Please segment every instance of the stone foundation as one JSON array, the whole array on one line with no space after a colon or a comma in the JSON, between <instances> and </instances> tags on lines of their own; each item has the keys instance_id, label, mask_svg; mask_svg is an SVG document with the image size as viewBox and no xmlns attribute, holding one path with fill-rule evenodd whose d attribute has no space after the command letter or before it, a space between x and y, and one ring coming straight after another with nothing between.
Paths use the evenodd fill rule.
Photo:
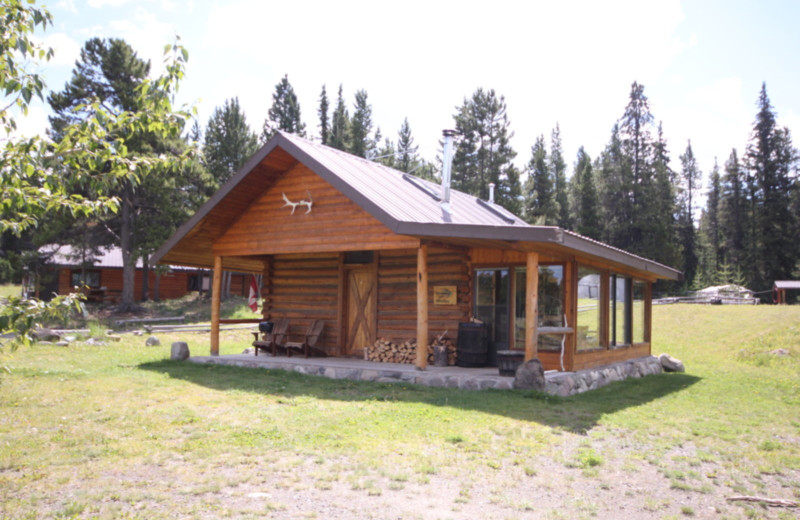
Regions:
<instances>
[{"instance_id":1,"label":"stone foundation","mask_svg":"<svg viewBox=\"0 0 800 520\"><path fill-rule=\"evenodd\" d=\"M514 378L500 376L497 368L430 367L422 372L409 365L367 362L358 360L329 358L316 360L312 359L243 355L212 357L191 357L190 362L258 368L287 370L309 375L338 379L344 379L390 383L408 383L428 386L472 390L498 389L505 390L512 389ZM613 382L632 377L640 377L663 372L658 357L648 356L577 372L550 372L545 374L546 381L545 392L552 395L567 396L599 388Z\"/></svg>"},{"instance_id":2,"label":"stone foundation","mask_svg":"<svg viewBox=\"0 0 800 520\"><path fill-rule=\"evenodd\" d=\"M621 381L628 378L637 378L662 373L662 366L658 358L651 356L639 358L576 372L555 372L546 374L546 385L545 392L549 394L563 396L576 394L603 387L614 381Z\"/></svg>"}]
</instances>

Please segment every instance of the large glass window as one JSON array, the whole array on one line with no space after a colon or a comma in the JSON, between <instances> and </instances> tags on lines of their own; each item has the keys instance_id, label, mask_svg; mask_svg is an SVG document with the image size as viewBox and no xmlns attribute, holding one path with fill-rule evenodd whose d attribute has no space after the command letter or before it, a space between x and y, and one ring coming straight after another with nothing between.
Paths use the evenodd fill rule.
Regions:
<instances>
[{"instance_id":1,"label":"large glass window","mask_svg":"<svg viewBox=\"0 0 800 520\"><path fill-rule=\"evenodd\" d=\"M538 326L563 326L564 306L564 271L562 265L540 265L539 270L538 295ZM524 349L525 337L525 319L526 307L525 303L526 279L526 268L519 267L514 269L515 277L515 344L517 349ZM561 335L539 335L538 350L561 350Z\"/></svg>"},{"instance_id":2,"label":"large glass window","mask_svg":"<svg viewBox=\"0 0 800 520\"><path fill-rule=\"evenodd\" d=\"M475 273L476 284L475 307L475 316L489 327L489 339L497 351L509 348L508 344L509 326L509 311L508 307L509 301L509 269L478 269Z\"/></svg>"},{"instance_id":3,"label":"large glass window","mask_svg":"<svg viewBox=\"0 0 800 520\"><path fill-rule=\"evenodd\" d=\"M630 345L632 340L631 335L632 310L631 301L631 279L621 275L611 274L609 281L609 345L612 347L619 346Z\"/></svg>"},{"instance_id":4,"label":"large glass window","mask_svg":"<svg viewBox=\"0 0 800 520\"><path fill-rule=\"evenodd\" d=\"M588 350L601 347L601 281L602 273L590 268L579 266L578 271L578 297L576 334L577 350Z\"/></svg>"},{"instance_id":5,"label":"large glass window","mask_svg":"<svg viewBox=\"0 0 800 520\"><path fill-rule=\"evenodd\" d=\"M634 279L633 286L633 343L645 343L645 283Z\"/></svg>"}]
</instances>

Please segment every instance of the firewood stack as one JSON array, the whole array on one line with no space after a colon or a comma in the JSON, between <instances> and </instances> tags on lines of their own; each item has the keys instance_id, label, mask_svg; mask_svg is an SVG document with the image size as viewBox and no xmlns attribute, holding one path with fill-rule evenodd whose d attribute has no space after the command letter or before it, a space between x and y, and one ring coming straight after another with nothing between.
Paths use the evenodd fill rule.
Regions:
<instances>
[{"instance_id":1,"label":"firewood stack","mask_svg":"<svg viewBox=\"0 0 800 520\"><path fill-rule=\"evenodd\" d=\"M379 338L371 348L368 348L364 358L370 361L390 363L401 363L414 364L416 357L416 348L417 344L415 339L409 340L402 342L394 342L384 338Z\"/></svg>"},{"instance_id":2,"label":"firewood stack","mask_svg":"<svg viewBox=\"0 0 800 520\"><path fill-rule=\"evenodd\" d=\"M391 363L399 363L414 364L416 360L416 354L417 344L416 339L413 339L400 342L394 342L384 338L379 338L372 347L365 350L365 359L369 361ZM448 355L448 365L456 365L456 347L452 340L448 338L443 338L439 344L443 344L447 347ZM433 363L433 347L436 342L428 347L428 362Z\"/></svg>"}]
</instances>

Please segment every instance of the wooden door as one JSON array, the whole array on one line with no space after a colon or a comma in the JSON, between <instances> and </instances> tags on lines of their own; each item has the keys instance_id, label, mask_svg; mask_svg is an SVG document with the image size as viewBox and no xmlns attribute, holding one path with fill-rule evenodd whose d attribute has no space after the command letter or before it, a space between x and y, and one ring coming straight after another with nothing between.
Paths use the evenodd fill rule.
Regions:
<instances>
[{"instance_id":1,"label":"wooden door","mask_svg":"<svg viewBox=\"0 0 800 520\"><path fill-rule=\"evenodd\" d=\"M377 278L375 270L371 269L351 269L347 270L346 313L346 331L345 354L350 355L362 354L364 348L374 344L376 337L377 315Z\"/></svg>"}]
</instances>

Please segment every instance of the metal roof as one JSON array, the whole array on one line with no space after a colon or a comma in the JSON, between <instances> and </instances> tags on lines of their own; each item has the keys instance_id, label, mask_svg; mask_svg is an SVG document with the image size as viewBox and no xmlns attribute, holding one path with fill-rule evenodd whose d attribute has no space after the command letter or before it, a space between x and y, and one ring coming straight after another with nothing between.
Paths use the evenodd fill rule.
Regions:
<instances>
[{"instance_id":1,"label":"metal roof","mask_svg":"<svg viewBox=\"0 0 800 520\"><path fill-rule=\"evenodd\" d=\"M475 244L486 242L487 247L494 247L500 240L524 250L534 250L544 244L549 249L565 254L579 254L630 268L655 277L676 280L682 275L679 271L557 227L532 226L503 208L454 189L450 189L450 213L444 210L438 199L441 189L439 185L294 135L278 132L188 221L152 256L151 262L155 263L168 256L165 261L178 263L167 254L185 239L191 239L194 250L203 250L227 228L222 207L235 201L244 212L249 201L259 195L248 183L250 174L271 162L286 162L288 156L306 166L395 233L424 238ZM200 257L195 254L192 265L198 265ZM264 183L258 189L269 189Z\"/></svg>"},{"instance_id":2,"label":"metal roof","mask_svg":"<svg viewBox=\"0 0 800 520\"><path fill-rule=\"evenodd\" d=\"M800 289L800 281L788 280L783 280L781 281L775 281L774 284L776 289L781 290L791 290Z\"/></svg>"},{"instance_id":3,"label":"metal roof","mask_svg":"<svg viewBox=\"0 0 800 520\"><path fill-rule=\"evenodd\" d=\"M121 248L114 246L98 248L98 254L92 254L92 252L85 253L78 248L68 245L49 244L39 248L39 252L48 257L48 264L70 267L78 267L84 265L84 260L87 267L96 268L122 268L123 264ZM141 269L143 264L141 259L137 259L136 268ZM168 266L174 270L183 270L187 268L180 266Z\"/></svg>"}]
</instances>

